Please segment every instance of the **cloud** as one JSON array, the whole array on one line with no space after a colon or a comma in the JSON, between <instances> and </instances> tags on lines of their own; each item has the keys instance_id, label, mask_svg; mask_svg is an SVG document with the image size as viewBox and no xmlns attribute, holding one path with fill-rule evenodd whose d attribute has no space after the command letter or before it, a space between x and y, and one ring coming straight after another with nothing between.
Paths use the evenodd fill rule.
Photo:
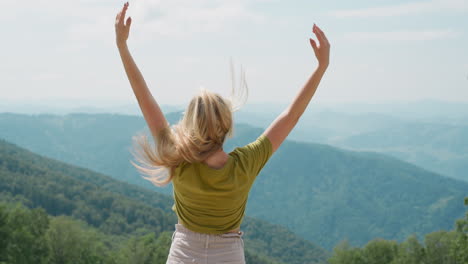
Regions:
<instances>
[{"instance_id":1,"label":"cloud","mask_svg":"<svg viewBox=\"0 0 468 264\"><path fill-rule=\"evenodd\" d=\"M227 1L221 0L132 0L127 14L133 17L133 36L145 39L162 35L166 37L188 37L195 34L221 32L227 28L234 26L240 23L258 23L265 20L264 16L253 11L250 5L255 2L268 0L231 0ZM17 22L30 21L35 23L34 27L40 27L45 24L45 20L54 20L55 25L46 27L52 30L58 30L55 34L65 34L67 39L74 46L80 47L92 41L106 41L113 38L114 30L114 21L116 13L120 10L124 1L118 2L107 0L96 1L88 0L26 0L24 1L9 1L5 2L9 14L15 14L0 17L0 21L12 23Z\"/></svg>"},{"instance_id":2,"label":"cloud","mask_svg":"<svg viewBox=\"0 0 468 264\"><path fill-rule=\"evenodd\" d=\"M399 16L443 12L459 12L463 13L468 11L468 1L464 0L433 0L431 1L425 1L411 2L385 6L355 9L337 10L330 12L329 15L339 18L357 18L380 17Z\"/></svg>"},{"instance_id":3,"label":"cloud","mask_svg":"<svg viewBox=\"0 0 468 264\"><path fill-rule=\"evenodd\" d=\"M346 41L361 42L377 41L394 42L417 41L425 41L441 39L453 38L457 37L461 35L461 33L456 31L450 30L426 30L424 31L400 31L378 32L351 32L345 33L343 37Z\"/></svg>"},{"instance_id":4,"label":"cloud","mask_svg":"<svg viewBox=\"0 0 468 264\"><path fill-rule=\"evenodd\" d=\"M160 35L181 37L199 33L207 33L220 32L224 30L228 27L242 22L255 23L263 21L265 19L262 15L255 13L249 9L247 2L242 0L231 1L209 0L200 0L196 1L190 0L174 0L170 1L152 0L141 0L135 2L134 11L130 11L129 15L133 16L141 21L141 27L144 32L158 34Z\"/></svg>"},{"instance_id":5,"label":"cloud","mask_svg":"<svg viewBox=\"0 0 468 264\"><path fill-rule=\"evenodd\" d=\"M228 1L214 0L163 0L135 0L130 2L130 7L127 14L132 17L132 40L146 42L150 39L161 37L189 38L200 33L218 33L233 27L240 23L260 23L265 21L265 17L250 10L248 0L232 0ZM78 50L90 45L91 42L107 43L114 40L114 28L115 15L122 6L102 3L93 5L87 2L81 2L78 4L74 4L74 8L63 7L61 12L75 18L68 26L67 33L69 42L74 44L68 45L69 49ZM253 0L257 2L266 0Z\"/></svg>"}]
</instances>

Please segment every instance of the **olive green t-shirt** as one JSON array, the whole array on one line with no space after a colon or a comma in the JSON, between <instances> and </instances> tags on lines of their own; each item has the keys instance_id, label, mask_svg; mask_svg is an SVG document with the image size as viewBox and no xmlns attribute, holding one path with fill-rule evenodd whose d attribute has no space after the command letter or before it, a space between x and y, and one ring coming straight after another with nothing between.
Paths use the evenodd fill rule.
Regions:
<instances>
[{"instance_id":1,"label":"olive green t-shirt","mask_svg":"<svg viewBox=\"0 0 468 264\"><path fill-rule=\"evenodd\" d=\"M263 134L253 142L243 147L239 147L229 153L228 161L222 169L214 169L203 163L190 163L184 162L176 168L173 183L174 204L173 209L177 214L179 221L187 228L198 233L221 234L240 227L245 211L249 191L257 176L272 154L272 146L270 140Z\"/></svg>"}]
</instances>

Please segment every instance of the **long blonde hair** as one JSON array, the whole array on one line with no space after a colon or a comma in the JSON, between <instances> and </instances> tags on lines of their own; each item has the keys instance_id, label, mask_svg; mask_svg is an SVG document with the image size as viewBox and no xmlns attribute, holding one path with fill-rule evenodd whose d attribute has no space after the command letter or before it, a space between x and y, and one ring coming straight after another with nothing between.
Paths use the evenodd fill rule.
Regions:
<instances>
[{"instance_id":1,"label":"long blonde hair","mask_svg":"<svg viewBox=\"0 0 468 264\"><path fill-rule=\"evenodd\" d=\"M217 151L222 150L226 138L232 136L233 128L233 112L239 109L246 101L248 94L248 89L245 77L245 73L241 67L240 83L239 88L236 88L234 68L231 61L231 75L232 86L230 99L223 98L222 96L204 89L197 95L193 97L185 111L182 119L176 124L171 127L169 125L159 131L155 139L155 148L150 144L145 134L136 135L133 140L136 144L132 153L138 163L131 162L143 176L143 177L157 186L163 186L169 183L175 175L175 169L184 161L190 163L201 162Z\"/></svg>"}]
</instances>

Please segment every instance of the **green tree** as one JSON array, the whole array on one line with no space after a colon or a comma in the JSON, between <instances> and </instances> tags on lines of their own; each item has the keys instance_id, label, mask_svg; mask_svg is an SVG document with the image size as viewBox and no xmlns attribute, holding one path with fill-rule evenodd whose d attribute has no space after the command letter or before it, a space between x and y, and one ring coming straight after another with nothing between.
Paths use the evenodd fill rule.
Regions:
<instances>
[{"instance_id":1,"label":"green tree","mask_svg":"<svg viewBox=\"0 0 468 264\"><path fill-rule=\"evenodd\" d=\"M331 258L329 259L329 263L332 264L360 264L364 263L363 255L362 254L362 250L358 248L351 247L348 241L345 240L337 245L334 249Z\"/></svg>"},{"instance_id":2,"label":"green tree","mask_svg":"<svg viewBox=\"0 0 468 264\"><path fill-rule=\"evenodd\" d=\"M161 233L158 237L156 241L156 246L154 254L154 258L155 263L166 263L171 244L172 240L171 241L173 231L166 231Z\"/></svg>"},{"instance_id":3,"label":"green tree","mask_svg":"<svg viewBox=\"0 0 468 264\"><path fill-rule=\"evenodd\" d=\"M40 263L44 263L47 258L48 251L45 241L45 233L49 225L49 220L47 215L43 209L36 209L30 210L18 205L9 212L7 219L7 224L9 231L9 236L6 249L6 262L9 263L21 264Z\"/></svg>"},{"instance_id":4,"label":"green tree","mask_svg":"<svg viewBox=\"0 0 468 264\"><path fill-rule=\"evenodd\" d=\"M125 247L120 250L120 255L118 259L118 263L126 264L128 263L141 264L164 263L162 262L154 262L153 259L155 255L156 247L156 238L154 233L151 233L144 236L138 237L133 237L127 241Z\"/></svg>"},{"instance_id":5,"label":"green tree","mask_svg":"<svg viewBox=\"0 0 468 264\"><path fill-rule=\"evenodd\" d=\"M456 260L451 252L457 235L455 232L440 231L436 231L425 236L426 256L426 262L424 263L431 264L438 264L442 263L447 264L457 264Z\"/></svg>"},{"instance_id":6,"label":"green tree","mask_svg":"<svg viewBox=\"0 0 468 264\"><path fill-rule=\"evenodd\" d=\"M363 256L365 264L384 264L391 263L396 256L398 251L398 243L395 241L391 241L380 239L376 239L371 241L364 247L363 252Z\"/></svg>"},{"instance_id":7,"label":"green tree","mask_svg":"<svg viewBox=\"0 0 468 264\"><path fill-rule=\"evenodd\" d=\"M67 264L103 263L107 255L107 250L101 241L101 239L97 232L90 229L83 223L64 216L53 218L50 224L50 227L46 234L47 242L50 253L48 263Z\"/></svg>"},{"instance_id":8,"label":"green tree","mask_svg":"<svg viewBox=\"0 0 468 264\"><path fill-rule=\"evenodd\" d=\"M455 259L458 263L468 264L468 212L466 212L465 217L464 219L461 219L456 222L456 230L457 236L456 240L453 245L452 249L451 254ZM465 206L468 206L468 197L466 197L464 201Z\"/></svg>"},{"instance_id":9,"label":"green tree","mask_svg":"<svg viewBox=\"0 0 468 264\"><path fill-rule=\"evenodd\" d=\"M340 264L349 263L370 264L379 263L383 264L387 263L396 264L418 264L422 263L427 264L468 264L468 211L464 218L457 221L455 230L451 231L437 231L426 235L424 241L424 245L420 244L415 234L409 237L401 245L394 241L388 241L379 239L369 242L363 249L351 247L347 241L343 242L336 246L332 256L329 260L329 264ZM465 206L468 206L468 197L464 199Z\"/></svg>"},{"instance_id":10,"label":"green tree","mask_svg":"<svg viewBox=\"0 0 468 264\"><path fill-rule=\"evenodd\" d=\"M6 253L9 237L9 231L7 227L8 215L5 206L0 204L0 262L5 261Z\"/></svg>"},{"instance_id":11,"label":"green tree","mask_svg":"<svg viewBox=\"0 0 468 264\"><path fill-rule=\"evenodd\" d=\"M407 240L402 243L398 246L398 253L395 259L390 263L395 264L417 264L424 263L425 255L425 250L423 246L419 242L416 236L414 235L408 237Z\"/></svg>"}]
</instances>

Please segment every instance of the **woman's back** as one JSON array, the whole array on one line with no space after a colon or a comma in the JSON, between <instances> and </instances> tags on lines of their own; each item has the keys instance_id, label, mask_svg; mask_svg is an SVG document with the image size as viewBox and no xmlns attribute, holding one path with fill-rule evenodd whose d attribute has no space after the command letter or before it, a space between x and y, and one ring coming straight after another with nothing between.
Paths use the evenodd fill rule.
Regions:
<instances>
[{"instance_id":1,"label":"woman's back","mask_svg":"<svg viewBox=\"0 0 468 264\"><path fill-rule=\"evenodd\" d=\"M229 159L222 169L214 169L201 162L189 164L185 162L176 168L173 180L174 196L174 205L173 209L177 214L180 223L194 232L213 234L221 234L239 228L243 218L249 192L257 175L272 155L272 144L266 136L261 135L257 140L243 147L237 148L229 154Z\"/></svg>"}]
</instances>

